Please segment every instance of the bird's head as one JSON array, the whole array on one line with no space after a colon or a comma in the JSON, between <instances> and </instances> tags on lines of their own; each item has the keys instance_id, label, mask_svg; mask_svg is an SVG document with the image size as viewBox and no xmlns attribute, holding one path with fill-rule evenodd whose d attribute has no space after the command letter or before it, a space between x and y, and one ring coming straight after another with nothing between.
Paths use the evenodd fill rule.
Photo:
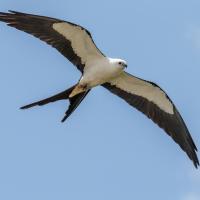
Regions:
<instances>
[{"instance_id":1,"label":"bird's head","mask_svg":"<svg viewBox=\"0 0 200 200\"><path fill-rule=\"evenodd\" d=\"M112 59L113 63L123 69L126 68L127 68L127 62L121 59L113 59L113 61Z\"/></svg>"}]
</instances>

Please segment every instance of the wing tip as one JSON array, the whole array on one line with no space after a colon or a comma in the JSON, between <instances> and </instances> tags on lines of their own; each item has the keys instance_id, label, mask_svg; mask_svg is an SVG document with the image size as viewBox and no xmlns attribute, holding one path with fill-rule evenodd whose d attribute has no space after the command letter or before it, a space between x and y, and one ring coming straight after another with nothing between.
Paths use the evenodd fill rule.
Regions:
<instances>
[{"instance_id":1,"label":"wing tip","mask_svg":"<svg viewBox=\"0 0 200 200\"><path fill-rule=\"evenodd\" d=\"M191 137L190 133L189 136L189 140L188 140L186 145L185 147L181 147L186 153L187 155L193 163L196 169L198 169L198 168L200 165L197 153L198 151L198 150L192 138Z\"/></svg>"},{"instance_id":2,"label":"wing tip","mask_svg":"<svg viewBox=\"0 0 200 200\"><path fill-rule=\"evenodd\" d=\"M195 160L193 160L193 163L196 169L198 169L200 165L198 158Z\"/></svg>"},{"instance_id":3,"label":"wing tip","mask_svg":"<svg viewBox=\"0 0 200 200\"><path fill-rule=\"evenodd\" d=\"M189 138L188 142L189 148L190 150L188 151L187 149L186 152L188 156L192 161L196 169L198 169L199 165L200 165L197 153L198 151L198 150L189 132L188 133Z\"/></svg>"},{"instance_id":4,"label":"wing tip","mask_svg":"<svg viewBox=\"0 0 200 200\"><path fill-rule=\"evenodd\" d=\"M22 13L20 13L16 11L7 10L9 11L7 12L0 12L0 21L7 23L7 25L12 26L11 23L15 21L17 18L18 17L21 15L22 17Z\"/></svg>"},{"instance_id":5,"label":"wing tip","mask_svg":"<svg viewBox=\"0 0 200 200\"><path fill-rule=\"evenodd\" d=\"M197 170L200 165L199 160L197 155L198 149L197 148L193 150L193 159L192 159L195 167ZM195 147L196 147L196 146L195 145Z\"/></svg>"},{"instance_id":6,"label":"wing tip","mask_svg":"<svg viewBox=\"0 0 200 200\"><path fill-rule=\"evenodd\" d=\"M189 143L189 148L185 149L185 151L188 156L193 163L196 169L198 169L198 168L200 165L197 153L198 152L198 148L197 150L196 146L193 145L193 143Z\"/></svg>"}]
</instances>

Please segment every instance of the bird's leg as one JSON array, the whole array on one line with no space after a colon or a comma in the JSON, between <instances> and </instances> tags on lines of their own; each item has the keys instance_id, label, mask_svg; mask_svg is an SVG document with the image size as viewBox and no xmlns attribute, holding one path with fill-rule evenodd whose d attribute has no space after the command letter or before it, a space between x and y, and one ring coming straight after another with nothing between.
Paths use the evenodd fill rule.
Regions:
<instances>
[{"instance_id":1,"label":"bird's leg","mask_svg":"<svg viewBox=\"0 0 200 200\"><path fill-rule=\"evenodd\" d=\"M69 98L71 98L75 96L88 90L89 89L87 85L87 84L82 85L84 84L79 84L77 85L76 85L74 89L72 91L69 96Z\"/></svg>"}]
</instances>

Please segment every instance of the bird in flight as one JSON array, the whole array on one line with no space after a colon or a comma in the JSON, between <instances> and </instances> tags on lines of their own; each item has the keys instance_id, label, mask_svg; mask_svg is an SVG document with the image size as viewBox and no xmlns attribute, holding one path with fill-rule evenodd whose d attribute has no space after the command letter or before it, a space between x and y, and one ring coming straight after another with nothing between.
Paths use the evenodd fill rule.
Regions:
<instances>
[{"instance_id":1,"label":"bird in flight","mask_svg":"<svg viewBox=\"0 0 200 200\"><path fill-rule=\"evenodd\" d=\"M23 109L27 109L36 106L40 106L60 100L69 100L69 106L62 121L63 123L73 112L90 91L90 90L99 85L103 87L124 100L130 105L143 113L167 133L177 143L193 162L196 169L199 165L199 161L196 152L197 152L197 148L181 116L173 103L166 93L157 85L155 83L141 79L124 71L127 66L126 60L110 58L104 55L96 46L89 31L78 25L67 21L41 16L12 11L7 12L9 13L0 12L0 21L7 23L10 26L30 34L45 42L55 48L73 64L82 74L77 84L76 84L62 92L48 98L30 104L20 108Z\"/></svg>"}]
</instances>

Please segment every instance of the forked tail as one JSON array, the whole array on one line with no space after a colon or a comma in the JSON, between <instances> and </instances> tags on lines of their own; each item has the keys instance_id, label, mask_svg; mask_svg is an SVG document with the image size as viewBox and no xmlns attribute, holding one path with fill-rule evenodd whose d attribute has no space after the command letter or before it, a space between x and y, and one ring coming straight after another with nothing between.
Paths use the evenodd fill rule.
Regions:
<instances>
[{"instance_id":1,"label":"forked tail","mask_svg":"<svg viewBox=\"0 0 200 200\"><path fill-rule=\"evenodd\" d=\"M70 95L73 90L76 86L77 85L75 85L70 88L66 90L48 98L35 102L32 103L24 106L19 109L28 109L35 106L42 106L47 104L50 103L60 100L65 100L69 99L69 103L70 103L68 108L62 121L63 122L68 118L79 105L81 102L83 100L90 90L85 91L76 95L71 98L69 98Z\"/></svg>"},{"instance_id":2,"label":"forked tail","mask_svg":"<svg viewBox=\"0 0 200 200\"><path fill-rule=\"evenodd\" d=\"M65 115L61 122L64 122L73 112L79 105L89 92L91 90L86 90L88 91L85 91L76 95L76 96L71 97L73 98L69 98L69 102L70 102L69 106L66 112L65 111Z\"/></svg>"}]
</instances>

